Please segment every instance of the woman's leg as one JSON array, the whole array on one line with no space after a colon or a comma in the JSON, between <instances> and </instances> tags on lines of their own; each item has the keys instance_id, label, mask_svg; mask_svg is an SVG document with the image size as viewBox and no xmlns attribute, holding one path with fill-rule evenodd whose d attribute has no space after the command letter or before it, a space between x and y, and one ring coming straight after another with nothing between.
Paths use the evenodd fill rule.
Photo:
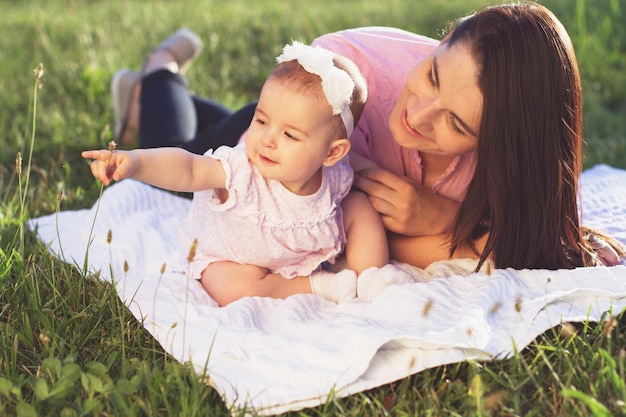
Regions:
<instances>
[{"instance_id":1,"label":"woman's leg","mask_svg":"<svg viewBox=\"0 0 626 417\"><path fill-rule=\"evenodd\" d=\"M169 146L181 147L201 155L209 149L215 149L221 145L235 146L249 125L257 103L251 103L235 113L218 102L190 95L185 78L166 69L162 69L145 76L141 83L139 127L140 148L149 148Z\"/></svg>"},{"instance_id":2,"label":"woman's leg","mask_svg":"<svg viewBox=\"0 0 626 417\"><path fill-rule=\"evenodd\" d=\"M140 98L142 94L141 83L134 80L165 70L173 74L183 74L184 70L197 58L202 49L202 41L196 34L185 28L178 30L154 49L143 62L140 73L134 73L129 70L118 72L112 83L115 110L116 122L116 137L123 145L132 146L137 138L139 130L141 115ZM129 83L133 83L131 95L128 94ZM159 141L155 140L158 146Z\"/></svg>"},{"instance_id":3,"label":"woman's leg","mask_svg":"<svg viewBox=\"0 0 626 417\"><path fill-rule=\"evenodd\" d=\"M235 112L214 101L190 95L184 78L167 70L159 70L146 76L142 79L140 106L140 147L147 148L170 146L180 147L201 155L209 149L215 149L222 145L235 146L249 125L257 103L252 103Z\"/></svg>"},{"instance_id":4,"label":"woman's leg","mask_svg":"<svg viewBox=\"0 0 626 417\"><path fill-rule=\"evenodd\" d=\"M237 145L241 136L248 128L252 120L256 107L256 102L250 103L234 113L228 109L217 103L204 99L194 98L198 120L198 131L195 139L191 141L187 144L186 148L192 152L201 154L210 149L215 149L224 145L232 147ZM220 115L220 108L223 110Z\"/></svg>"},{"instance_id":5,"label":"woman's leg","mask_svg":"<svg viewBox=\"0 0 626 417\"><path fill-rule=\"evenodd\" d=\"M139 106L139 147L144 148L151 148L169 146L182 147L194 138L197 127L197 118L194 103L187 89L186 80L181 76L166 69L161 69L144 76L141 81Z\"/></svg>"},{"instance_id":6,"label":"woman's leg","mask_svg":"<svg viewBox=\"0 0 626 417\"><path fill-rule=\"evenodd\" d=\"M235 146L241 136L247 129L253 116L256 103L249 105L234 113L229 109L214 101L190 95L186 80L179 72L193 61L201 49L201 42L194 34L184 30L175 33L152 52L144 62L141 72L142 81L135 84L124 120L126 128L120 139L123 144L131 144L139 131L140 147L147 148L170 146L182 147L192 152L200 154L223 145Z\"/></svg>"}]
</instances>

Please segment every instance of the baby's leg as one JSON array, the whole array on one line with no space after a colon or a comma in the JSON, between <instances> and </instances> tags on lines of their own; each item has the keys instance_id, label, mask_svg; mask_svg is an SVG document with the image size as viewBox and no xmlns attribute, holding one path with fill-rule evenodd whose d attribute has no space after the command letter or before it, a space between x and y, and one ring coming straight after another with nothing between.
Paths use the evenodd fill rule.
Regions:
<instances>
[{"instance_id":1,"label":"baby's leg","mask_svg":"<svg viewBox=\"0 0 626 417\"><path fill-rule=\"evenodd\" d=\"M202 285L209 294L221 307L246 296L260 296L276 298L285 298L291 295L303 293L311 293L311 288L309 277L296 277L292 279L288 279L278 274L270 273L267 269L252 265L242 264L226 261L211 263L202 273L201 280Z\"/></svg>"},{"instance_id":2,"label":"baby's leg","mask_svg":"<svg viewBox=\"0 0 626 417\"><path fill-rule=\"evenodd\" d=\"M382 267L389 263L389 253L386 232L379 214L374 210L365 194L361 192L350 192L342 202L347 240L345 251L348 268L352 269L358 274L371 267Z\"/></svg>"}]
</instances>

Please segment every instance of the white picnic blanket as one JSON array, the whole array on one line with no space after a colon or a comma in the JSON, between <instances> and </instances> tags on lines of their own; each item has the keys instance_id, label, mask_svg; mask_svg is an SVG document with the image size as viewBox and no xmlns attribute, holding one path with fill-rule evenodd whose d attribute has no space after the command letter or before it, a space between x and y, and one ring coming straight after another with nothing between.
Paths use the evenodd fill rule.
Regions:
<instances>
[{"instance_id":1,"label":"white picnic blanket","mask_svg":"<svg viewBox=\"0 0 626 417\"><path fill-rule=\"evenodd\" d=\"M490 275L478 273L390 287L370 302L355 300L336 304L312 295L300 295L281 300L255 297L243 299L219 309L197 282L186 280L183 274L171 270L178 257L177 229L189 206L189 200L150 187L132 180L125 180L104 190L96 217L96 205L90 209L55 213L31 220L30 225L56 256L82 268L87 251L90 271L101 271L100 278L109 280L112 269L119 296L165 349L180 361L191 361L199 374L206 374L227 405L269 415L322 404L330 394L341 397L389 383L428 368L465 360L492 360L509 356L526 346L541 333L559 323L601 319L604 312L619 313L626 305L626 265L553 271L537 270L496 270ZM584 172L582 180L583 223L606 231L626 243L626 171L600 165ZM90 230L95 218L94 230L89 244Z\"/></svg>"}]
</instances>

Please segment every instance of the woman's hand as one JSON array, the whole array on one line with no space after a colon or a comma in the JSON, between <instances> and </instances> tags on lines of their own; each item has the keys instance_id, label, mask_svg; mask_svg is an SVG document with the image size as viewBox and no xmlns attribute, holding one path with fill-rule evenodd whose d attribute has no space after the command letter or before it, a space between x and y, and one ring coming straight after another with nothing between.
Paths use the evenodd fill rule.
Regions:
<instances>
[{"instance_id":1,"label":"woman's hand","mask_svg":"<svg viewBox=\"0 0 626 417\"><path fill-rule=\"evenodd\" d=\"M367 194L372 205L376 211L380 213L385 227L390 231L400 235L413 236L435 235L450 232L460 203L437 195L429 188L416 183L407 177L401 177L381 168L370 168L355 173L354 186Z\"/></svg>"}]
</instances>

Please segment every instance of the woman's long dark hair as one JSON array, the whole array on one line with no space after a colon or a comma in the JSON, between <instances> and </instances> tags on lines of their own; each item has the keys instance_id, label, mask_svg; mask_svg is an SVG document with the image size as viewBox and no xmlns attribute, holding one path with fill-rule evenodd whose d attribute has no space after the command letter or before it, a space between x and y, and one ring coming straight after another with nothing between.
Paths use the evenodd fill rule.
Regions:
<instances>
[{"instance_id":1,"label":"woman's long dark hair","mask_svg":"<svg viewBox=\"0 0 626 417\"><path fill-rule=\"evenodd\" d=\"M451 247L453 252L461 246L472 245L472 241L489 232L480 264L490 257L498 268L538 268L555 269L591 265L595 263L594 253L585 236L589 231L580 226L578 208L578 179L582 169L582 90L576 58L568 35L556 17L544 7L533 2L490 7L460 21L445 41L451 45L456 43L468 48L478 67L478 82L483 95L483 114L479 130L476 171L453 227Z\"/></svg>"}]
</instances>

